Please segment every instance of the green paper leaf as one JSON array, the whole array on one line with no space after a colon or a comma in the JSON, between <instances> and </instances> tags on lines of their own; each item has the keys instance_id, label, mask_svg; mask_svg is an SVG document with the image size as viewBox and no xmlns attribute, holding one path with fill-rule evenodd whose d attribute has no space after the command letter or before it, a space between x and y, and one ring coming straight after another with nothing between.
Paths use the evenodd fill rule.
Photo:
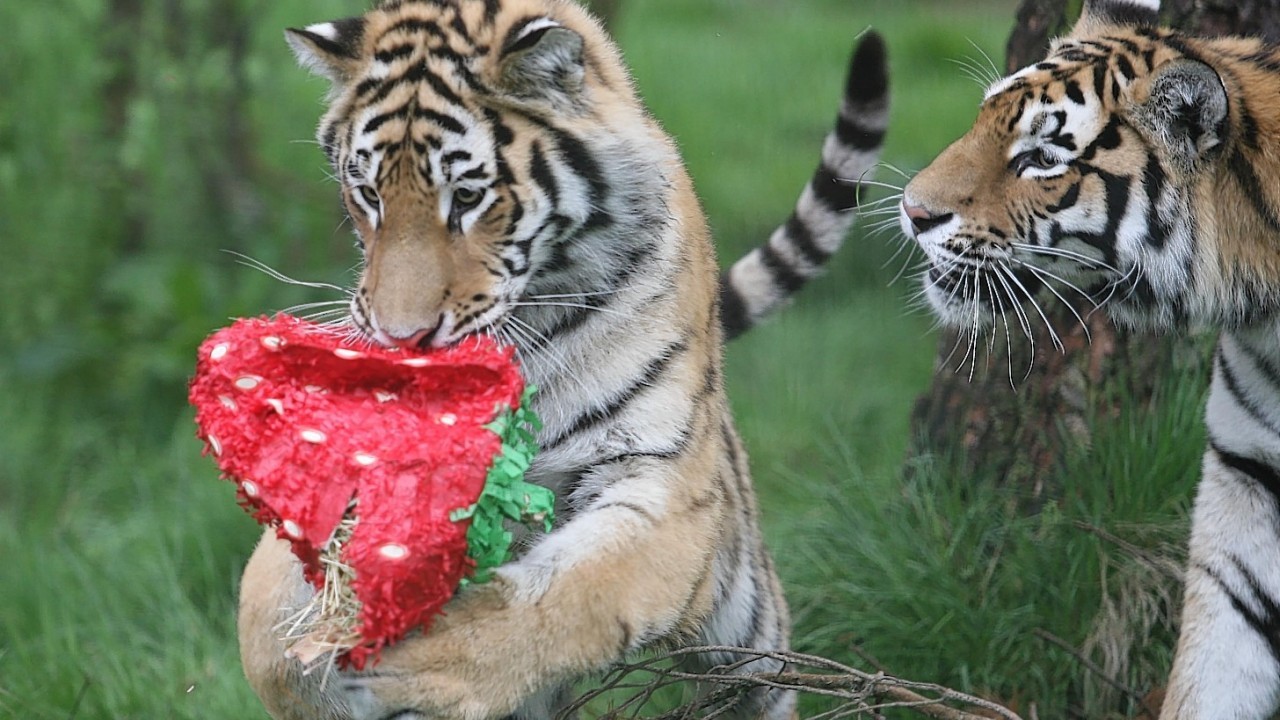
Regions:
<instances>
[{"instance_id":1,"label":"green paper leaf","mask_svg":"<svg viewBox=\"0 0 1280 720\"><path fill-rule=\"evenodd\" d=\"M509 520L550 532L554 522L554 495L551 490L525 481L524 476L538 450L534 433L542 427L541 421L528 406L537 388L530 386L525 389L518 408L503 411L485 427L502 438L501 448L490 467L484 488L475 505L453 511L450 516L455 521L472 519L467 535L468 554L477 565L469 582L484 583L493 577L493 569L508 561L513 536L504 523Z\"/></svg>"}]
</instances>

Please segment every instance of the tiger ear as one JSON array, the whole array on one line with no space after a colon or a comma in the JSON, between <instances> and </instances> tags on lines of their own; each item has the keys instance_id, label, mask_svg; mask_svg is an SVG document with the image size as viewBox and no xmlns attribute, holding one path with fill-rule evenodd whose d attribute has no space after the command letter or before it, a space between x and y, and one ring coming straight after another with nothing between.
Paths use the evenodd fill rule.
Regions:
<instances>
[{"instance_id":1,"label":"tiger ear","mask_svg":"<svg viewBox=\"0 0 1280 720\"><path fill-rule=\"evenodd\" d=\"M293 50L301 66L338 84L346 83L354 77L358 69L359 54L365 23L363 17L353 17L336 21L313 24L300 29L290 28L286 30L286 40Z\"/></svg>"},{"instance_id":2,"label":"tiger ear","mask_svg":"<svg viewBox=\"0 0 1280 720\"><path fill-rule=\"evenodd\" d=\"M508 33L502 48L498 66L498 84L506 94L525 101L546 101L556 104L575 101L582 89L585 72L583 55L584 43L582 36L551 18L541 17L514 26Z\"/></svg>"},{"instance_id":3,"label":"tiger ear","mask_svg":"<svg viewBox=\"0 0 1280 720\"><path fill-rule=\"evenodd\" d=\"M1200 61L1180 59L1166 63L1155 70L1149 81L1147 97L1135 107L1134 119L1168 154L1179 167L1188 171L1222 145L1227 129L1226 125L1229 108L1228 96L1222 80L1212 67Z\"/></svg>"},{"instance_id":4,"label":"tiger ear","mask_svg":"<svg viewBox=\"0 0 1280 720\"><path fill-rule=\"evenodd\" d=\"M1135 27L1156 27L1159 23L1160 0L1085 0L1081 15L1071 34L1076 36L1090 33L1100 27L1128 26Z\"/></svg>"}]
</instances>

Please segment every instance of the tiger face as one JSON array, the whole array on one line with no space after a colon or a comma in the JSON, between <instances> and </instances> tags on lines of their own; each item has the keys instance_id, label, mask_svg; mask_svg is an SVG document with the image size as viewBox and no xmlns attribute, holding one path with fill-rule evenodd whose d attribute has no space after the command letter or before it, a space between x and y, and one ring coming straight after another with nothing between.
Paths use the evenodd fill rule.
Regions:
<instances>
[{"instance_id":1,"label":"tiger face","mask_svg":"<svg viewBox=\"0 0 1280 720\"><path fill-rule=\"evenodd\" d=\"M532 279L556 261L556 242L590 224L598 210L588 172L564 172L560 166L591 162L572 133L556 133L548 118L568 118L588 128L599 120L597 109L631 90L625 79L608 77L614 63L592 58L582 38L599 31L585 15L566 4L552 17L539 2L523 14L509 2L500 15L494 3L392 3L358 17L289 31L288 38L302 62L333 80L330 105L317 134L340 183L342 200L364 254L363 270L351 304L351 318L363 333L380 344L422 347L448 345L467 335L499 327L520 303ZM615 120L620 135L644 121L637 116Z\"/></svg>"},{"instance_id":2,"label":"tiger face","mask_svg":"<svg viewBox=\"0 0 1280 720\"><path fill-rule=\"evenodd\" d=\"M1254 75L1239 59L1252 53L1255 68L1267 60L1255 41L1198 41L1155 26L1154 10L1144 17L1140 3L1116 5L1134 13L1119 17L1096 13L1084 16L1071 35L1054 43L1047 58L993 84L985 93L975 125L906 185L898 217L903 231L923 248L928 264L923 283L928 301L945 322L977 331L1015 313L1024 326L1031 316L1021 308L1045 288L1063 302L1081 297L1092 306L1106 306L1111 317L1131 326L1166 329L1195 324L1233 326L1252 322L1280 309L1276 211L1280 190L1261 181L1275 162L1257 138L1280 128L1245 97Z\"/></svg>"}]
</instances>

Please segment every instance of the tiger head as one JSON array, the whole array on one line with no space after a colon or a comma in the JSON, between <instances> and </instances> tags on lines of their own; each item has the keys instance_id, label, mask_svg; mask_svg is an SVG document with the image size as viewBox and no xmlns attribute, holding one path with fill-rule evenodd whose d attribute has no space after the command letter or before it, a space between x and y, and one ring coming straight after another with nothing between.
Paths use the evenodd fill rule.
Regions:
<instances>
[{"instance_id":1,"label":"tiger head","mask_svg":"<svg viewBox=\"0 0 1280 720\"><path fill-rule=\"evenodd\" d=\"M898 218L905 233L919 243L929 261L924 280L926 298L944 320L961 327L989 326L998 315L1026 312L1018 308L1046 285L1064 301L1079 294L1129 325L1165 329L1193 323L1234 326L1280 309L1280 225L1276 222L1280 183L1265 188L1262 178L1275 177L1274 139L1280 139L1275 98L1250 110L1249 88L1274 86L1276 77L1260 77L1266 58L1256 41L1193 39L1156 26L1156 0L1090 0L1071 34L1054 42L1046 59L993 83L985 93L975 125L905 186Z\"/></svg>"},{"instance_id":2,"label":"tiger head","mask_svg":"<svg viewBox=\"0 0 1280 720\"><path fill-rule=\"evenodd\" d=\"M341 198L363 251L364 265L350 306L353 322L371 339L387 346L442 346L501 324L526 292L532 278L564 258L556 247L569 235L591 228L606 204L597 187L605 182L583 136L608 132L614 144L647 137L646 122L616 52L595 21L573 3L554 0L390 0L362 16L289 30L286 36L301 64L332 81L328 107L316 134L341 185Z\"/></svg>"}]
</instances>

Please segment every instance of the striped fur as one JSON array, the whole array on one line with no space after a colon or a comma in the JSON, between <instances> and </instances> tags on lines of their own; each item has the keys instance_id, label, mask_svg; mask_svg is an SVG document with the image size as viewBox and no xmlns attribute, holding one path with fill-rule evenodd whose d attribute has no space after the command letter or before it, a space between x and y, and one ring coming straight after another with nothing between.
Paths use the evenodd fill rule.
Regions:
<instances>
[{"instance_id":1,"label":"striped fur","mask_svg":"<svg viewBox=\"0 0 1280 720\"><path fill-rule=\"evenodd\" d=\"M824 141L820 163L788 220L774 231L767 242L737 261L721 278L721 311L727 339L732 339L774 311L817 274L840 247L853 222L860 197L860 186L856 181L866 177L878 159L888 120L887 76L884 67L884 46L879 37L870 32L853 55L846 83L845 95L835 126Z\"/></svg>"},{"instance_id":2,"label":"striped fur","mask_svg":"<svg viewBox=\"0 0 1280 720\"><path fill-rule=\"evenodd\" d=\"M311 593L286 547L267 534L246 569L241 592L240 637L245 673L274 718L550 718L565 702L574 680L643 649L691 642L779 649L789 646L788 610L760 533L747 461L726 404L721 371L721 301L744 308L729 330L742 331L799 286L781 273L810 277L822 254L834 253L853 215L850 186L868 169L883 130L884 51L876 37L863 41L838 126L824 147L823 163L788 223L761 253L779 260L764 272L732 271L722 291L705 220L674 145L642 107L613 44L579 7L563 0L394 0L358 18L291 31L289 38L303 63L335 83L318 134L341 182L343 200L358 233L366 261L350 314L361 332L383 344L440 346L475 332L495 333L517 345L544 426L531 479L557 491L558 526L545 536L523 538L519 555L492 583L466 588L429 633L402 641L370 672L322 680L286 656L272 627ZM736 709L740 717L785 718L793 713L793 694L775 692L750 696Z\"/></svg>"},{"instance_id":3,"label":"striped fur","mask_svg":"<svg viewBox=\"0 0 1280 720\"><path fill-rule=\"evenodd\" d=\"M913 179L903 191L902 226L930 258L925 292L941 316L976 333L1004 314L1027 329L1030 313L1018 306L1046 283L1056 294L1083 293L1121 322L1166 332L1204 324L1222 329L1205 417L1209 439L1194 510L1181 633L1162 715L1163 720L1264 720L1280 706L1280 180L1280 49L1249 38L1193 38L1157 26L1155 2L1093 0L1070 36L1054 43L1047 59L994 84L986 94L976 126Z\"/></svg>"}]
</instances>

